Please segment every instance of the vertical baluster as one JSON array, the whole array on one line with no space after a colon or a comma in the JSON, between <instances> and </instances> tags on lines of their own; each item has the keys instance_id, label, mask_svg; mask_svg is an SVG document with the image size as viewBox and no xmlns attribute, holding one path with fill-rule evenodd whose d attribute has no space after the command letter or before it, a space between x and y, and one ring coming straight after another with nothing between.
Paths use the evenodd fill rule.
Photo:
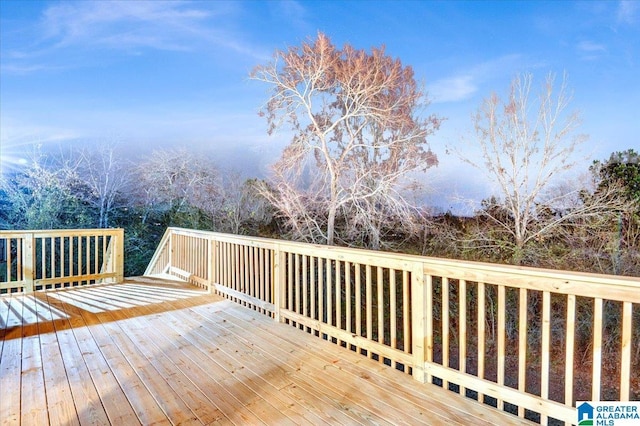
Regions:
<instances>
[{"instance_id":1,"label":"vertical baluster","mask_svg":"<svg viewBox=\"0 0 640 426\"><path fill-rule=\"evenodd\" d=\"M565 365L565 405L572 405L573 401L574 356L575 346L575 326L576 304L576 295L567 295L567 308L566 331L566 342Z\"/></svg>"},{"instance_id":2,"label":"vertical baluster","mask_svg":"<svg viewBox=\"0 0 640 426\"><path fill-rule=\"evenodd\" d=\"M372 339L373 328L372 319L373 315L372 308L372 269L370 265L366 265L366 329L366 337L368 341ZM371 350L367 350L368 356L370 359L372 356Z\"/></svg>"},{"instance_id":3,"label":"vertical baluster","mask_svg":"<svg viewBox=\"0 0 640 426\"><path fill-rule=\"evenodd\" d=\"M287 281L288 283L287 287L288 293L288 298L287 302L288 310L295 312L294 308L293 295L293 281L294 277L293 268L293 255L290 251L287 255L288 260L287 265L288 263L288 277Z\"/></svg>"},{"instance_id":4,"label":"vertical baluster","mask_svg":"<svg viewBox=\"0 0 640 426\"><path fill-rule=\"evenodd\" d=\"M232 288L237 291L243 292L240 279L241 279L240 273L239 262L239 251L240 249L239 244L235 242L231 244L231 263L230 276L232 283ZM246 303L240 302L242 305L246 306Z\"/></svg>"},{"instance_id":5,"label":"vertical baluster","mask_svg":"<svg viewBox=\"0 0 640 426\"><path fill-rule=\"evenodd\" d=\"M91 268L90 256L91 250L90 252L91 247L90 240L90 236L88 235L84 238L86 238L85 251L85 255L86 273L90 275L90 266ZM89 280L85 280L84 283L86 284L90 284Z\"/></svg>"},{"instance_id":6,"label":"vertical baluster","mask_svg":"<svg viewBox=\"0 0 640 426\"><path fill-rule=\"evenodd\" d=\"M467 343L467 322L466 281L461 279L459 282L458 293L459 309L458 328L459 338L458 342L459 350L459 369L462 373L466 373ZM465 396L466 392L465 388L461 384L460 389L460 394Z\"/></svg>"},{"instance_id":7,"label":"vertical baluster","mask_svg":"<svg viewBox=\"0 0 640 426\"><path fill-rule=\"evenodd\" d=\"M592 364L593 368L592 375L592 390L591 401L600 401L601 395L601 382L602 360L602 343L603 307L603 299L599 298L594 298L594 321L593 344L593 360Z\"/></svg>"},{"instance_id":8,"label":"vertical baluster","mask_svg":"<svg viewBox=\"0 0 640 426\"><path fill-rule=\"evenodd\" d=\"M248 273L250 278L253 294L257 294L257 288L258 288L255 264L255 253L256 247L248 247L248 256L247 260L248 268ZM279 266L284 268L284 265Z\"/></svg>"},{"instance_id":9,"label":"vertical baluster","mask_svg":"<svg viewBox=\"0 0 640 426\"><path fill-rule=\"evenodd\" d=\"M356 335L360 337L363 336L362 331L362 314L363 310L362 303L362 289L361 268L361 264L356 262L354 271L355 277L355 305L354 307L356 311L355 314L355 331ZM357 353L361 353L360 347L358 349Z\"/></svg>"},{"instance_id":10,"label":"vertical baluster","mask_svg":"<svg viewBox=\"0 0 640 426\"><path fill-rule=\"evenodd\" d=\"M254 277L251 273L251 268L250 253L253 248L247 245L243 245L243 256L244 260L243 265L244 266L243 271L245 278L247 290L250 295L255 297L257 293L256 288Z\"/></svg>"},{"instance_id":11,"label":"vertical baluster","mask_svg":"<svg viewBox=\"0 0 640 426\"><path fill-rule=\"evenodd\" d=\"M382 267L378 266L377 269L377 298L378 330L378 337L377 341L383 345L385 341L385 328L384 313L385 309L384 290L384 273ZM379 362L383 363L384 359L380 354L379 358Z\"/></svg>"},{"instance_id":12,"label":"vertical baluster","mask_svg":"<svg viewBox=\"0 0 640 426\"><path fill-rule=\"evenodd\" d=\"M236 243L232 243L232 250L231 254L232 258L231 269L231 276L234 290L242 292L240 285L239 274L239 245Z\"/></svg>"},{"instance_id":13,"label":"vertical baluster","mask_svg":"<svg viewBox=\"0 0 640 426\"><path fill-rule=\"evenodd\" d=\"M424 284L425 288L424 292L426 300L424 304L426 311L425 332L426 336L425 341L425 354L424 356L425 362L433 363L434 342L433 339L434 327L433 323L434 313L433 304L434 300L433 291L433 276L429 274L424 277L426 278ZM432 383L432 374L425 374L425 383ZM405 295L408 299L408 291ZM409 332L409 340L411 336Z\"/></svg>"},{"instance_id":14,"label":"vertical baluster","mask_svg":"<svg viewBox=\"0 0 640 426\"><path fill-rule=\"evenodd\" d=\"M224 257L223 246L220 241L215 241L214 270L214 282L217 284L223 284L223 261Z\"/></svg>"},{"instance_id":15,"label":"vertical baluster","mask_svg":"<svg viewBox=\"0 0 640 426\"><path fill-rule=\"evenodd\" d=\"M13 239L7 238L5 245L6 258L7 262L6 264L7 278L7 282L12 282L12 263L13 265L11 245L13 241L15 241L17 250L19 250L21 243L20 238ZM21 260L20 257L17 257L18 268L16 272L16 280L21 281L22 277L20 273L21 268L20 267Z\"/></svg>"},{"instance_id":16,"label":"vertical baluster","mask_svg":"<svg viewBox=\"0 0 640 426\"><path fill-rule=\"evenodd\" d=\"M497 331L497 347L498 351L497 356L497 382L500 386L504 385L505 377L506 340L506 287L500 284L497 289L498 293L498 305L497 320L498 324ZM497 406L500 409L504 409L502 399L498 399Z\"/></svg>"},{"instance_id":17,"label":"vertical baluster","mask_svg":"<svg viewBox=\"0 0 640 426\"><path fill-rule=\"evenodd\" d=\"M295 258L295 281L294 279L295 287L295 307L294 311L299 314L301 314L301 290L300 263L300 259L301 255L296 253Z\"/></svg>"},{"instance_id":18,"label":"vertical baluster","mask_svg":"<svg viewBox=\"0 0 640 426\"><path fill-rule=\"evenodd\" d=\"M67 277L66 258L66 249L68 237L63 237L61 238L60 259L60 273L61 277L65 278ZM103 257L104 259L104 255L103 253Z\"/></svg>"},{"instance_id":19,"label":"vertical baluster","mask_svg":"<svg viewBox=\"0 0 640 426\"><path fill-rule=\"evenodd\" d=\"M179 267L184 271L188 272L188 276L199 277L203 277L199 274L198 267L200 254L198 242L198 237L190 235L184 235L184 244L182 248L184 252L182 256L183 260L182 266ZM188 277L187 277L187 281L191 282ZM198 284L194 280L193 284Z\"/></svg>"},{"instance_id":20,"label":"vertical baluster","mask_svg":"<svg viewBox=\"0 0 640 426\"><path fill-rule=\"evenodd\" d=\"M304 316L308 316L308 256L303 254L302 261L302 310L301 314Z\"/></svg>"},{"instance_id":21,"label":"vertical baluster","mask_svg":"<svg viewBox=\"0 0 640 426\"><path fill-rule=\"evenodd\" d=\"M189 264L186 270L191 274L195 276L200 276L198 273L198 261L199 257L198 244L198 237L189 236L188 238L189 250L188 248L189 254Z\"/></svg>"},{"instance_id":22,"label":"vertical baluster","mask_svg":"<svg viewBox=\"0 0 640 426\"><path fill-rule=\"evenodd\" d=\"M633 306L631 302L623 302L622 309L622 320L621 353L620 384L620 401L629 401L630 395L630 376L632 337L632 318Z\"/></svg>"},{"instance_id":23,"label":"vertical baluster","mask_svg":"<svg viewBox=\"0 0 640 426\"><path fill-rule=\"evenodd\" d=\"M17 244L16 251L16 264L17 262L16 275L17 279L21 281L25 279L25 257L29 255L29 253L25 253L23 249L23 244L25 243L24 238L19 238L15 240ZM32 257L31 262L32 267L35 268L36 259ZM32 244L36 244L36 240L32 238ZM35 246L31 252L35 254ZM35 269L30 273L35 274Z\"/></svg>"},{"instance_id":24,"label":"vertical baluster","mask_svg":"<svg viewBox=\"0 0 640 426\"><path fill-rule=\"evenodd\" d=\"M542 342L541 365L541 398L548 399L549 395L549 382L550 360L550 327L551 323L550 318L550 292L546 291L543 294L542 321ZM541 415L541 424L546 424L548 421L548 415Z\"/></svg>"},{"instance_id":25,"label":"vertical baluster","mask_svg":"<svg viewBox=\"0 0 640 426\"><path fill-rule=\"evenodd\" d=\"M398 315L397 296L396 292L397 288L396 283L396 270L391 268L389 270L389 290L390 300L389 304L390 308L389 312L390 318L390 344L392 348L397 349L397 319ZM397 365L396 361L392 359L392 367L395 369Z\"/></svg>"},{"instance_id":26,"label":"vertical baluster","mask_svg":"<svg viewBox=\"0 0 640 426\"><path fill-rule=\"evenodd\" d=\"M204 265L207 258L205 247L202 242L204 242L202 238L197 238L195 242L198 255L196 257L196 275L201 278L206 279L206 270L204 269Z\"/></svg>"},{"instance_id":27,"label":"vertical baluster","mask_svg":"<svg viewBox=\"0 0 640 426\"><path fill-rule=\"evenodd\" d=\"M342 329L342 295L341 265L341 261L337 260L335 262L335 308L336 312L335 319L335 323L336 327ZM338 345L342 344L338 340Z\"/></svg>"},{"instance_id":28,"label":"vertical baluster","mask_svg":"<svg viewBox=\"0 0 640 426\"><path fill-rule=\"evenodd\" d=\"M411 353L411 309L410 311L411 301L409 295L409 287L410 283L409 276L409 271L405 270L402 273L402 348L407 353ZM427 318L433 318L433 312L429 310L429 300L430 298L429 287L427 287ZM427 337L432 330L427 327ZM429 277L427 277L427 282L423 285L428 286L429 282ZM405 368L405 372L409 373L408 368Z\"/></svg>"},{"instance_id":29,"label":"vertical baluster","mask_svg":"<svg viewBox=\"0 0 640 426\"><path fill-rule=\"evenodd\" d=\"M55 236L54 238L53 236L49 238L50 250L50 272L48 278L54 278L55 276L55 266L56 268L55 261Z\"/></svg>"},{"instance_id":30,"label":"vertical baluster","mask_svg":"<svg viewBox=\"0 0 640 426\"><path fill-rule=\"evenodd\" d=\"M94 244L94 274L98 274L100 272L99 261L99 235L95 235L93 236Z\"/></svg>"},{"instance_id":31,"label":"vertical baluster","mask_svg":"<svg viewBox=\"0 0 640 426\"><path fill-rule=\"evenodd\" d=\"M521 393L526 391L527 351L528 327L527 314L528 294L526 289L522 288L519 291L519 320L518 343L518 389ZM525 413L524 407L521 404L518 408L518 416L524 417Z\"/></svg>"},{"instance_id":32,"label":"vertical baluster","mask_svg":"<svg viewBox=\"0 0 640 426\"><path fill-rule=\"evenodd\" d=\"M332 280L333 276L332 271L333 270L332 265L332 259L326 259L326 279L327 289L326 293L327 315L327 325L333 325L333 289Z\"/></svg>"},{"instance_id":33,"label":"vertical baluster","mask_svg":"<svg viewBox=\"0 0 640 426\"><path fill-rule=\"evenodd\" d=\"M208 251L208 240L203 238L199 238L198 241L199 258L198 263L198 269L199 267L198 276L205 281L209 281L209 261L210 259Z\"/></svg>"},{"instance_id":34,"label":"vertical baluster","mask_svg":"<svg viewBox=\"0 0 640 426\"><path fill-rule=\"evenodd\" d=\"M260 272L258 275L258 299L264 300L266 292L265 288L266 286L266 269L265 249L261 248L258 248L259 252L259 264Z\"/></svg>"},{"instance_id":35,"label":"vertical baluster","mask_svg":"<svg viewBox=\"0 0 640 426\"><path fill-rule=\"evenodd\" d=\"M226 272L225 275L226 281L225 285L230 288L233 288L233 244L229 243L225 243L225 252L226 250L225 262L226 264L224 268Z\"/></svg>"},{"instance_id":36,"label":"vertical baluster","mask_svg":"<svg viewBox=\"0 0 640 426\"><path fill-rule=\"evenodd\" d=\"M69 275L70 277L74 275L74 260L76 257L74 248L77 244L77 238L75 237L70 237L69 252L69 257L68 255L69 263Z\"/></svg>"},{"instance_id":37,"label":"vertical baluster","mask_svg":"<svg viewBox=\"0 0 640 426\"><path fill-rule=\"evenodd\" d=\"M316 258L314 256L310 256L310 308L310 318L318 320L318 315L316 311L316 295L318 286L318 282L316 278L316 261L315 263Z\"/></svg>"},{"instance_id":38,"label":"vertical baluster","mask_svg":"<svg viewBox=\"0 0 640 426\"><path fill-rule=\"evenodd\" d=\"M196 249L198 254L196 257L196 275L201 278L206 279L206 271L204 268L205 260L207 259L207 255L204 247L202 238L197 238L195 241Z\"/></svg>"},{"instance_id":39,"label":"vertical baluster","mask_svg":"<svg viewBox=\"0 0 640 426\"><path fill-rule=\"evenodd\" d=\"M224 257L225 261L224 270L224 285L229 288L232 288L231 275L230 277L231 267L231 244L227 242L224 242Z\"/></svg>"},{"instance_id":40,"label":"vertical baluster","mask_svg":"<svg viewBox=\"0 0 640 426\"><path fill-rule=\"evenodd\" d=\"M442 332L442 363L444 367L449 368L449 321L450 323L449 314L449 282L448 277L443 276L441 282L442 290L441 288L442 298L442 326L441 324ZM443 388L448 390L448 381L443 380Z\"/></svg>"},{"instance_id":41,"label":"vertical baluster","mask_svg":"<svg viewBox=\"0 0 640 426\"><path fill-rule=\"evenodd\" d=\"M34 244L37 244L37 241L40 241L40 251L41 255L40 270L40 274L36 273L34 279L42 278L43 279L47 278L46 273L46 248L47 246L45 238L39 238L34 236ZM34 261L35 264L35 258Z\"/></svg>"},{"instance_id":42,"label":"vertical baluster","mask_svg":"<svg viewBox=\"0 0 640 426\"><path fill-rule=\"evenodd\" d=\"M324 299L325 297L324 289L325 285L324 278L324 263L323 259L319 257L318 260L318 297L319 321L326 322L325 303Z\"/></svg>"},{"instance_id":43,"label":"vertical baluster","mask_svg":"<svg viewBox=\"0 0 640 426\"><path fill-rule=\"evenodd\" d=\"M224 243L220 241L216 241L216 257L215 255L216 263L215 271L216 275L216 283L220 285L224 285L224 261L225 257L224 248Z\"/></svg>"},{"instance_id":44,"label":"vertical baluster","mask_svg":"<svg viewBox=\"0 0 640 426\"><path fill-rule=\"evenodd\" d=\"M346 331L351 334L353 329L352 324L353 315L352 302L352 293L351 270L351 262L345 262L345 289L346 293L345 300L346 305L345 309L346 327Z\"/></svg>"},{"instance_id":45,"label":"vertical baluster","mask_svg":"<svg viewBox=\"0 0 640 426\"><path fill-rule=\"evenodd\" d=\"M485 379L485 355L486 325L485 320L486 298L486 288L484 282L478 282L478 310L477 314L478 338L478 378ZM482 394L478 393L478 401L484 402L484 398Z\"/></svg>"}]
</instances>

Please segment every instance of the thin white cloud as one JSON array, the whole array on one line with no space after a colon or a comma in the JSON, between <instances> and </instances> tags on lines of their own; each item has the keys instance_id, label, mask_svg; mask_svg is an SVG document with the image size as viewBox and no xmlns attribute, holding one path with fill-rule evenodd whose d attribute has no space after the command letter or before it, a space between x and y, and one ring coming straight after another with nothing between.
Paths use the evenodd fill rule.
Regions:
<instances>
[{"instance_id":1,"label":"thin white cloud","mask_svg":"<svg viewBox=\"0 0 640 426\"><path fill-rule=\"evenodd\" d=\"M99 46L120 49L143 47L164 50L186 49L189 37L212 15L208 11L192 8L183 2L110 2L89 1L57 4L45 10L42 22L44 36L55 43L57 47L74 46Z\"/></svg>"},{"instance_id":2,"label":"thin white cloud","mask_svg":"<svg viewBox=\"0 0 640 426\"><path fill-rule=\"evenodd\" d=\"M600 59L606 52L608 48L604 45L599 43L595 43L590 41L583 41L577 44L577 49L581 59L584 61L594 61Z\"/></svg>"},{"instance_id":3,"label":"thin white cloud","mask_svg":"<svg viewBox=\"0 0 640 426\"><path fill-rule=\"evenodd\" d=\"M307 20L307 11L301 3L295 0L280 0L282 1L270 2L269 3L273 14L301 29L305 29L309 27Z\"/></svg>"},{"instance_id":4,"label":"thin white cloud","mask_svg":"<svg viewBox=\"0 0 640 426\"><path fill-rule=\"evenodd\" d=\"M517 54L503 56L468 67L462 72L435 81L428 85L427 89L430 97L433 103L459 102L467 100L476 94L484 82L496 77L510 77L522 67L522 56Z\"/></svg>"},{"instance_id":5,"label":"thin white cloud","mask_svg":"<svg viewBox=\"0 0 640 426\"><path fill-rule=\"evenodd\" d=\"M471 75L462 75L438 80L429 86L429 93L430 97L434 103L454 102L466 100L474 94L478 89L477 85L475 84Z\"/></svg>"},{"instance_id":6,"label":"thin white cloud","mask_svg":"<svg viewBox=\"0 0 640 426\"><path fill-rule=\"evenodd\" d=\"M30 64L6 63L2 63L0 66L0 72L5 73L17 75L25 75L44 70L50 70L56 68L46 64ZM57 67L58 69L62 69L62 67Z\"/></svg>"},{"instance_id":7,"label":"thin white cloud","mask_svg":"<svg viewBox=\"0 0 640 426\"><path fill-rule=\"evenodd\" d=\"M263 60L268 57L267 53L245 41L233 28L233 24L238 18L235 4L218 2L156 1L77 1L57 3L45 9L40 20L34 29L37 34L34 40L25 40L19 45L3 51L6 59L3 64L3 72L16 73L36 72L43 69L60 68L57 58L59 52L107 50L129 54L141 54L148 50L171 51L185 51L210 50L215 47L257 60ZM64 66L73 67L73 63L67 61Z\"/></svg>"},{"instance_id":8,"label":"thin white cloud","mask_svg":"<svg viewBox=\"0 0 640 426\"><path fill-rule=\"evenodd\" d=\"M577 46L580 51L591 53L596 52L605 52L606 50L606 46L602 44L596 43L589 41L583 41L577 44L579 45Z\"/></svg>"},{"instance_id":9,"label":"thin white cloud","mask_svg":"<svg viewBox=\"0 0 640 426\"><path fill-rule=\"evenodd\" d=\"M618 6L617 14L617 18L619 23L630 24L634 24L638 22L640 7L640 3L636 0L621 0Z\"/></svg>"}]
</instances>

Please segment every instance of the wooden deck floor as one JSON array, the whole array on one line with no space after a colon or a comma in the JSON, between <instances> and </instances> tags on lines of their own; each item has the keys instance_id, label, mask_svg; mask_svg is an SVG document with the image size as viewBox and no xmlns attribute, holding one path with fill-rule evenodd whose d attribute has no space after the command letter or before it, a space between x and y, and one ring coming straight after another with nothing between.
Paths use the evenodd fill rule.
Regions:
<instances>
[{"instance_id":1,"label":"wooden deck floor","mask_svg":"<svg viewBox=\"0 0 640 426\"><path fill-rule=\"evenodd\" d=\"M176 283L139 278L129 279L123 284L55 291L0 298L0 418L3 424L43 425L110 424L119 425L142 424L392 424L503 425L528 423L432 385L422 385L407 376L366 358L236 304Z\"/></svg>"}]
</instances>

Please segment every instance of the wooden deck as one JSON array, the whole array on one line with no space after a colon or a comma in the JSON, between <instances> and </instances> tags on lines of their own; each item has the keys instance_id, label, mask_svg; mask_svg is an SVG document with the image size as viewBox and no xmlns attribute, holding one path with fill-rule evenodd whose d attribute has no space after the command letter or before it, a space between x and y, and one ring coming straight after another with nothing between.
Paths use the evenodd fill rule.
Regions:
<instances>
[{"instance_id":1,"label":"wooden deck","mask_svg":"<svg viewBox=\"0 0 640 426\"><path fill-rule=\"evenodd\" d=\"M120 425L141 424L419 424L502 425L530 423L432 385L420 384L411 377L234 303L175 282L137 278L118 284L0 297L0 419L3 424L43 425L110 424Z\"/></svg>"}]
</instances>

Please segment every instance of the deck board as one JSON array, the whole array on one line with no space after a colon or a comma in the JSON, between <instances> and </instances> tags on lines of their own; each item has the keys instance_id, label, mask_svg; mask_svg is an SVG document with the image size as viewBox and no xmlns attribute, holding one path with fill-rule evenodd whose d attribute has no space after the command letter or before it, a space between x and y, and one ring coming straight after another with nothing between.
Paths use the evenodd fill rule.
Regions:
<instances>
[{"instance_id":1,"label":"deck board","mask_svg":"<svg viewBox=\"0 0 640 426\"><path fill-rule=\"evenodd\" d=\"M20 298L12 299L7 304L7 319L5 323L6 327L4 332L4 336L0 364L0 389L2 389L2 396L0 399L0 416L6 424L19 424L21 413L20 406L21 392L22 336L22 328L21 321L18 321L21 315L22 304Z\"/></svg>"},{"instance_id":2,"label":"deck board","mask_svg":"<svg viewBox=\"0 0 640 426\"><path fill-rule=\"evenodd\" d=\"M138 278L119 284L0 297L0 390L0 416L5 424L234 424L238 425L255 424L407 424L459 425L474 424L531 424L525 421L432 385L420 384L408 376L367 358L267 317L240 305L177 282Z\"/></svg>"}]
</instances>

